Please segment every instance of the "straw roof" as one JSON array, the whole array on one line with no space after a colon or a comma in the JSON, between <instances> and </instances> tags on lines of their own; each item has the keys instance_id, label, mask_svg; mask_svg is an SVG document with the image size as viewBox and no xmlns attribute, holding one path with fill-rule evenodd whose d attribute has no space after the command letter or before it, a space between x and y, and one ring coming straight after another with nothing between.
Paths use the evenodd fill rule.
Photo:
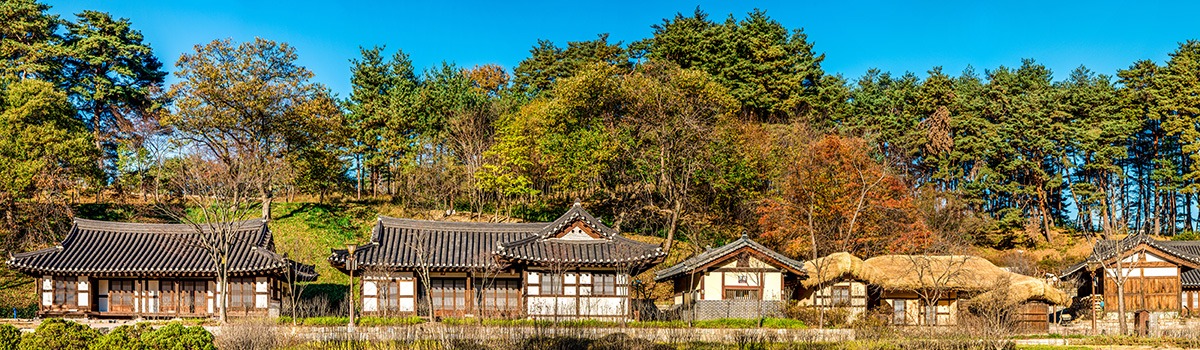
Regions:
<instances>
[{"instance_id":1,"label":"straw roof","mask_svg":"<svg viewBox=\"0 0 1200 350\"><path fill-rule=\"evenodd\" d=\"M862 260L848 253L841 252L808 262L805 267L809 272L809 278L802 283L807 288L843 278L859 280L887 290L912 290L936 288L969 292L982 292L979 297L1008 299L1011 303L1035 300L1061 305L1069 305L1069 299L1065 293L1049 285L1043 280L1006 271L979 257L959 255L933 256L917 255L886 255ZM992 290L999 287L1007 290Z\"/></svg>"}]
</instances>

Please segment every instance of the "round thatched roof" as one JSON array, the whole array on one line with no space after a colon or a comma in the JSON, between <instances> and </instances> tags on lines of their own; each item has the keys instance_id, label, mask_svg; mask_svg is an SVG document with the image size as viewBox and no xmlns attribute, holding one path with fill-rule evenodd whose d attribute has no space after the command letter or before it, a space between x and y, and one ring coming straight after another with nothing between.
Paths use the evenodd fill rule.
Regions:
<instances>
[{"instance_id":1,"label":"round thatched roof","mask_svg":"<svg viewBox=\"0 0 1200 350\"><path fill-rule=\"evenodd\" d=\"M807 262L805 267L809 273L809 278L802 283L806 288L845 278L859 280L886 290L915 290L937 288L956 291L983 292L977 297L1002 298L1012 302L1022 302L1030 300L1043 301L1059 305L1068 305L1069 299L1065 293L1051 286L1044 280L1007 271L980 257L961 255L930 256L926 255L886 255L862 260L848 253L841 252Z\"/></svg>"}]
</instances>

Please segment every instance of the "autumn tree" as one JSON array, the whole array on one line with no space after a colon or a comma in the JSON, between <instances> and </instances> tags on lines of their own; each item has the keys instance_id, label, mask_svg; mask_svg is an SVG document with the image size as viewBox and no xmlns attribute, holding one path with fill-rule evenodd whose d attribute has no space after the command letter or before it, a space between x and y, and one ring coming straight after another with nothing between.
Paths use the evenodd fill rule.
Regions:
<instances>
[{"instance_id":1,"label":"autumn tree","mask_svg":"<svg viewBox=\"0 0 1200 350\"><path fill-rule=\"evenodd\" d=\"M171 87L171 96L175 100L176 112L167 121L181 132L180 137L201 146L219 162L234 163L246 155L255 155L272 164L263 168L274 173L263 177L264 181L257 182L263 218L270 218L270 206L276 185L281 182L280 173L299 159L320 160L337 155L314 148L333 142L327 136L338 135L342 117L329 91L322 85L310 81L314 74L295 63L297 55L291 46L260 38L250 42L236 44L228 39L195 46L195 52L181 55L176 74L180 81ZM313 167L330 163L314 162Z\"/></svg>"},{"instance_id":2,"label":"autumn tree","mask_svg":"<svg viewBox=\"0 0 1200 350\"><path fill-rule=\"evenodd\" d=\"M860 256L871 256L886 252L902 252L919 250L935 238L920 218L903 179L893 174L872 158L870 145L861 139L828 135L802 145L791 156L786 174L775 195L767 199L759 209L762 239L792 256L808 256L810 251L817 251L819 255L845 251Z\"/></svg>"}]
</instances>

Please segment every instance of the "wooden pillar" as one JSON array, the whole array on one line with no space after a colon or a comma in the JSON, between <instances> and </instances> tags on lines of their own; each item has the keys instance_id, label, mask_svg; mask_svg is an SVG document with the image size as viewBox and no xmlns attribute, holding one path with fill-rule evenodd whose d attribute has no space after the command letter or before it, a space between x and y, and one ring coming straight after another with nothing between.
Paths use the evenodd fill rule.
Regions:
<instances>
[{"instance_id":1,"label":"wooden pillar","mask_svg":"<svg viewBox=\"0 0 1200 350\"><path fill-rule=\"evenodd\" d=\"M474 299L475 293L473 287L473 272L467 272L466 277L466 295L464 296L464 300L466 304L464 308L464 313L471 314L475 314L475 304Z\"/></svg>"},{"instance_id":2,"label":"wooden pillar","mask_svg":"<svg viewBox=\"0 0 1200 350\"><path fill-rule=\"evenodd\" d=\"M527 309L528 289L528 271L524 269L521 270L520 278L521 280L519 284L520 288L519 306L519 314L522 317L527 317L528 315Z\"/></svg>"}]
</instances>

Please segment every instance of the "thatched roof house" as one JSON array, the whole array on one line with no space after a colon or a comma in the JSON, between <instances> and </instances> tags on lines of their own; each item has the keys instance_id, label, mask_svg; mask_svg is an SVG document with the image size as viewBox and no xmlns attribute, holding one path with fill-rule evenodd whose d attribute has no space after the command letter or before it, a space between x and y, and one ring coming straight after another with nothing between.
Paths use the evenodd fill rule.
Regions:
<instances>
[{"instance_id":1,"label":"thatched roof house","mask_svg":"<svg viewBox=\"0 0 1200 350\"><path fill-rule=\"evenodd\" d=\"M885 255L863 260L848 253L841 252L804 263L810 277L802 282L808 288L843 279L858 280L883 290L900 291L905 290L909 291L936 288L951 291L981 293L975 297L996 297L1002 295L1010 302L1041 301L1057 305L1067 305L1070 301L1066 294L1041 279L1009 272L996 266L987 260L973 256L949 255L941 256L907 255Z\"/></svg>"}]
</instances>

